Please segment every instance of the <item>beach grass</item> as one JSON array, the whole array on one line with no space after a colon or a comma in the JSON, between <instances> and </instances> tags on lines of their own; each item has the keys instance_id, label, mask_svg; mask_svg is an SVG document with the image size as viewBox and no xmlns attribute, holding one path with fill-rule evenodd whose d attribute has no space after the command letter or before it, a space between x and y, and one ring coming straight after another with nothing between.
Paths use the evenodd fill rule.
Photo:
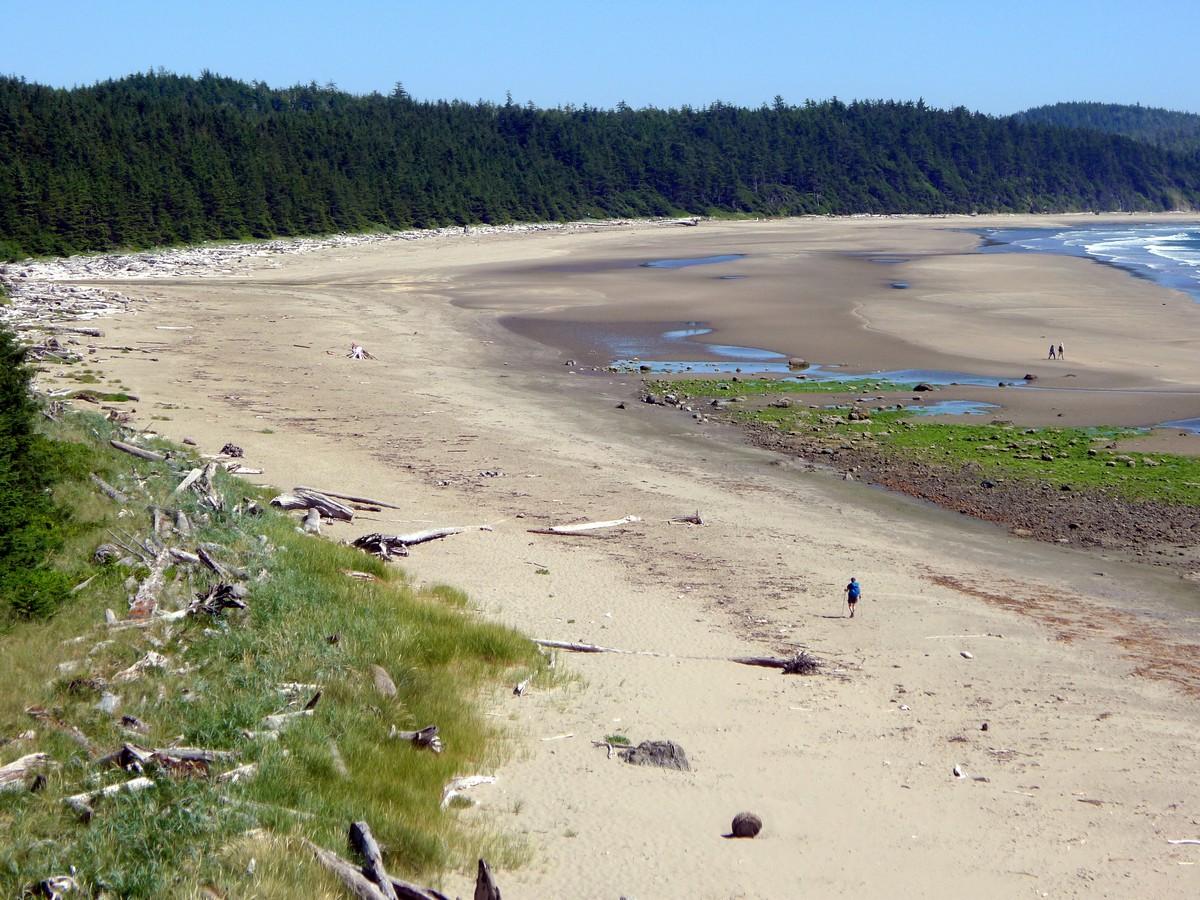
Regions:
<instances>
[{"instance_id":1,"label":"beach grass","mask_svg":"<svg viewBox=\"0 0 1200 900\"><path fill-rule=\"evenodd\" d=\"M0 896L18 896L49 876L73 872L85 894L130 897L197 896L206 888L226 897L259 894L269 882L274 896L327 896L336 891L301 843L302 838L345 855L348 824L366 820L383 847L389 870L403 877L436 883L439 873L486 858L506 868L523 863L528 851L517 839L470 824L459 811L441 808L442 787L454 776L492 773L510 750L498 720L483 712L516 682L540 676L544 659L527 637L474 616L468 597L449 587L415 588L399 569L352 548L298 532L294 519L268 508L264 492L217 469L219 509L192 492L170 493L198 459L160 443L174 458L162 463L135 459L106 447L113 427L100 417L68 416L58 427L78 476L59 485L60 498L75 510L57 565L77 582L96 576L54 614L35 619L7 613L0 636L6 675L0 689L0 765L34 751L50 754L40 789L0 793ZM132 556L97 566L89 560L98 543L118 541L128 547L150 546L150 505L182 508L197 530L178 542L182 550L204 547L225 566L245 573L248 608L131 628L105 628L106 608L124 618L129 596L150 571L145 559ZM63 802L69 796L128 780L134 774L98 761L126 742L152 748L199 747L232 754L207 766L144 765L153 788L99 800L89 822ZM179 561L165 568L158 608L179 609L219 579L206 569ZM443 748L439 754L389 735L437 724ZM88 486L87 471L95 471L131 498L118 505ZM257 776L229 785L216 780L222 771L253 762ZM396 688L392 696L378 689L373 667L383 668ZM153 654L163 659L126 679L121 673ZM115 714L97 707L107 693L120 698ZM267 716L301 712L276 731Z\"/></svg>"}]
</instances>

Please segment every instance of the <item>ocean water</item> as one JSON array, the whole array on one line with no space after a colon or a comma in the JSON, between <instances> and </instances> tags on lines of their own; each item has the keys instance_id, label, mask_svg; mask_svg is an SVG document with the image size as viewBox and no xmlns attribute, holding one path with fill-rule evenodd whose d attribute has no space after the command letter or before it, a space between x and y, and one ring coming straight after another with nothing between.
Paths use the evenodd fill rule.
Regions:
<instances>
[{"instance_id":1,"label":"ocean water","mask_svg":"<svg viewBox=\"0 0 1200 900\"><path fill-rule=\"evenodd\" d=\"M1170 223L1166 224L1142 223L1117 224L1109 222L1058 228L984 229L977 232L987 239L980 252L1048 252L1089 258L1122 268L1134 275L1148 279L1167 287L1184 291L1200 303L1200 223L1188 224Z\"/></svg>"}]
</instances>

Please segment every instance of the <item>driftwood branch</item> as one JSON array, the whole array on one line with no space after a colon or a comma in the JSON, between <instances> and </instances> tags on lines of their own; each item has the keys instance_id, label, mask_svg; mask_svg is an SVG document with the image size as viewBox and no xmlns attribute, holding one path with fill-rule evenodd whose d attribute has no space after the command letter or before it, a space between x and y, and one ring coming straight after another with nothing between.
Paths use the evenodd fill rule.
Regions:
<instances>
[{"instance_id":1,"label":"driftwood branch","mask_svg":"<svg viewBox=\"0 0 1200 900\"><path fill-rule=\"evenodd\" d=\"M642 521L640 517L631 515L615 520L589 522L533 529L528 529L529 533L557 535L571 535L603 528L617 527Z\"/></svg>"},{"instance_id":2,"label":"driftwood branch","mask_svg":"<svg viewBox=\"0 0 1200 900\"><path fill-rule=\"evenodd\" d=\"M402 507L379 500L375 499L341 493L320 489L302 486L297 486L293 488L293 492L306 492L362 504L389 508L394 509L401 509Z\"/></svg>"},{"instance_id":3,"label":"driftwood branch","mask_svg":"<svg viewBox=\"0 0 1200 900\"><path fill-rule=\"evenodd\" d=\"M407 547L474 530L491 531L492 527L488 525L478 525L476 526L450 527L429 529L405 535L385 535L378 532L362 536L353 541L352 545L386 559L392 556L408 556Z\"/></svg>"}]
</instances>

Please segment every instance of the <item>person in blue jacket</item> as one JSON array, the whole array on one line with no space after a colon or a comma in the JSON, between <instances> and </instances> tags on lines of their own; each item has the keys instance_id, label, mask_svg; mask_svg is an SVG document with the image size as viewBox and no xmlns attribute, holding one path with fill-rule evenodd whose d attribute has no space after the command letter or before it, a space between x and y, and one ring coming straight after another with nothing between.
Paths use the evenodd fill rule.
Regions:
<instances>
[{"instance_id":1,"label":"person in blue jacket","mask_svg":"<svg viewBox=\"0 0 1200 900\"><path fill-rule=\"evenodd\" d=\"M852 577L844 589L846 596L846 601L848 605L850 613L849 617L854 618L856 606L861 594L861 587L856 578Z\"/></svg>"}]
</instances>

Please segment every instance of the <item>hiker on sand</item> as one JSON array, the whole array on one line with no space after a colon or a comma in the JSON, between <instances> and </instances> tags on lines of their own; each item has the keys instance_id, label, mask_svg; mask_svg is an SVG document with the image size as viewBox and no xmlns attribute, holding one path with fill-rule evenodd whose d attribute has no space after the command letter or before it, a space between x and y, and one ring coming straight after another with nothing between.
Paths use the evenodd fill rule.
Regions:
<instances>
[{"instance_id":1,"label":"hiker on sand","mask_svg":"<svg viewBox=\"0 0 1200 900\"><path fill-rule=\"evenodd\" d=\"M1047 359L1051 360L1056 359L1056 351L1055 346L1052 342L1049 349L1049 353Z\"/></svg>"},{"instance_id":2,"label":"hiker on sand","mask_svg":"<svg viewBox=\"0 0 1200 900\"><path fill-rule=\"evenodd\" d=\"M853 576L844 589L849 610L849 618L855 617L855 609L861 593L861 586Z\"/></svg>"},{"instance_id":3,"label":"hiker on sand","mask_svg":"<svg viewBox=\"0 0 1200 900\"><path fill-rule=\"evenodd\" d=\"M1057 349L1058 359L1063 360L1065 359L1064 348L1060 342Z\"/></svg>"}]
</instances>

